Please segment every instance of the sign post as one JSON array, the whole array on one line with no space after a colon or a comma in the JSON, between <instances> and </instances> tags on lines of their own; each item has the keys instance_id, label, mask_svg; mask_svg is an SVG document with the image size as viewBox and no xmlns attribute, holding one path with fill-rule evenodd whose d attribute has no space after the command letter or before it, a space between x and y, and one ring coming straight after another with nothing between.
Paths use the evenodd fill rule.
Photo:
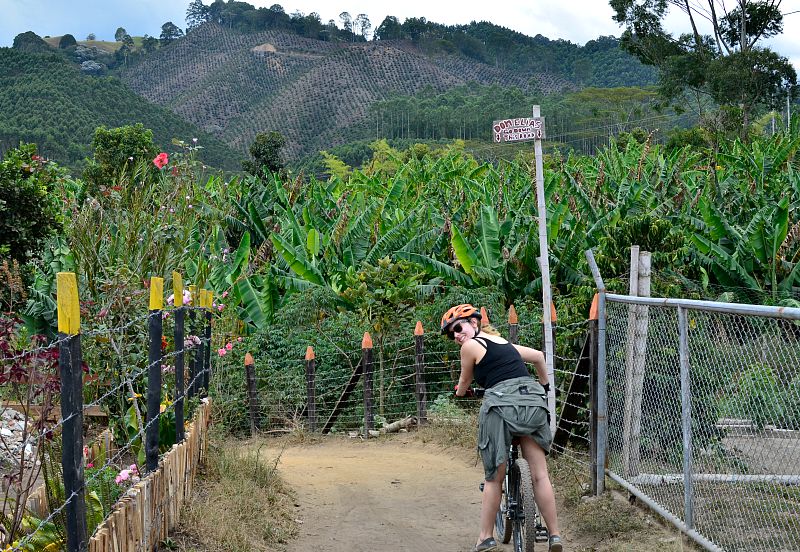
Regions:
<instances>
[{"instance_id":1,"label":"sign post","mask_svg":"<svg viewBox=\"0 0 800 552\"><path fill-rule=\"evenodd\" d=\"M550 391L548 395L548 408L551 414L550 419L551 434L555 435L556 416L555 411L554 350L551 307L552 301L549 268L549 260L547 236L546 209L544 191L542 141L545 137L545 119L541 117L539 105L533 105L532 118L521 118L500 120L493 123L493 138L495 143L506 142L517 142L534 140L535 158L535 170L540 254L539 261L542 278L543 319L544 331L544 350Z\"/></svg>"}]
</instances>

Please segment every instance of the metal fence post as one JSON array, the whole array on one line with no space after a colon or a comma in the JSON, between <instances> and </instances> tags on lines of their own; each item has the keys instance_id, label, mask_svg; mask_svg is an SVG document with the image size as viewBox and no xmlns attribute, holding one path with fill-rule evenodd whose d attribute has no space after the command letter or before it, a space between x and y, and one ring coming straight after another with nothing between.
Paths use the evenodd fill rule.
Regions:
<instances>
[{"instance_id":1,"label":"metal fence post","mask_svg":"<svg viewBox=\"0 0 800 552\"><path fill-rule=\"evenodd\" d=\"M202 355L203 347L203 343L201 339L197 347L192 347L192 353L189 360L189 377L188 386L186 391L186 395L190 400L195 396L195 376L197 372L197 368L198 358ZM190 285L189 289L192 300L192 308L189 312L190 328L194 335L199 338L199 324L197 320L196 312L195 308L200 304L200 299L195 285Z\"/></svg>"},{"instance_id":2,"label":"metal fence post","mask_svg":"<svg viewBox=\"0 0 800 552\"><path fill-rule=\"evenodd\" d=\"M66 501L67 552L85 552L88 548L83 455L83 388L80 330L80 311L76 278L75 273L57 273L57 296L59 355L59 364L61 383L62 455L62 471Z\"/></svg>"},{"instance_id":3,"label":"metal fence post","mask_svg":"<svg viewBox=\"0 0 800 552\"><path fill-rule=\"evenodd\" d=\"M690 374L688 340L688 325L686 315L686 309L678 306L679 342L680 374L681 388L681 410L683 445L684 491L684 522L689 529L694 528L694 500L692 456L693 452L692 443L692 431Z\"/></svg>"},{"instance_id":4,"label":"metal fence post","mask_svg":"<svg viewBox=\"0 0 800 552\"><path fill-rule=\"evenodd\" d=\"M150 282L150 296L148 324L149 337L147 391L147 418L145 436L146 472L156 471L158 465L159 443L159 423L161 395L162 336L163 278L151 277Z\"/></svg>"},{"instance_id":5,"label":"metal fence post","mask_svg":"<svg viewBox=\"0 0 800 552\"><path fill-rule=\"evenodd\" d=\"M211 373L211 365L210 361L211 349L212 325L213 291L207 291L206 296L205 327L205 340L207 345L204 351L205 355L203 365L203 372L200 377L200 381L202 385L203 395L208 397Z\"/></svg>"},{"instance_id":6,"label":"metal fence post","mask_svg":"<svg viewBox=\"0 0 800 552\"><path fill-rule=\"evenodd\" d=\"M606 293L605 286L596 263L591 249L585 251L585 254L598 289L598 338L597 371L597 461L596 469L597 483L597 494L604 493L605 466L608 438L607 399L606 352L606 323L607 319L606 308Z\"/></svg>"},{"instance_id":7,"label":"metal fence post","mask_svg":"<svg viewBox=\"0 0 800 552\"><path fill-rule=\"evenodd\" d=\"M415 344L415 363L416 385L417 411L417 418L419 426L427 423L427 403L426 386L424 376L424 333L421 321L417 321L414 332Z\"/></svg>"},{"instance_id":8,"label":"metal fence post","mask_svg":"<svg viewBox=\"0 0 800 552\"><path fill-rule=\"evenodd\" d=\"M599 496L598 488L597 449L597 391L598 385L597 380L598 352L598 307L599 295L595 294L590 308L589 319L589 335L590 343L589 352L590 356L589 360L590 364L590 402L591 406L590 413L589 439L590 451L591 477L591 487L592 495Z\"/></svg>"}]
</instances>

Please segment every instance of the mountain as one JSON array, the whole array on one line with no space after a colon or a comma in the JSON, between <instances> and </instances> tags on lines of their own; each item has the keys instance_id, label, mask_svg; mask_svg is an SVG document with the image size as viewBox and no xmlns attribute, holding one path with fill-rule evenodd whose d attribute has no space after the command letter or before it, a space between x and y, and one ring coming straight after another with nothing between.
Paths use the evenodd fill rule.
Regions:
<instances>
[{"instance_id":1,"label":"mountain","mask_svg":"<svg viewBox=\"0 0 800 552\"><path fill-rule=\"evenodd\" d=\"M374 41L333 24L320 26L312 16L288 15L277 5L257 9L244 2L216 2L186 35L170 40L134 37L125 43L76 42L71 35L42 39L30 32L18 35L13 51L6 48L0 59L0 152L22 140L37 141L46 155L75 164L88 154L93 128L140 122L153 129L157 140L164 146L173 138L199 137L205 162L211 166L237 169L257 133L275 130L287 137L284 155L293 165L323 151L359 144L353 159L364 157L368 142L382 137L412 141L463 139L487 142L490 122L495 119L524 115L533 103L550 106L548 118L565 121L552 130L575 133L574 109L569 101L556 103L553 98L565 98L589 87L639 87L654 83L653 71L622 51L615 37L601 37L582 46L537 35L533 38L487 22L447 26L412 17L401 24L389 16L375 31ZM592 116L608 104L601 98L578 127L616 124L617 118ZM635 98L638 93L621 91L611 99Z\"/></svg>"},{"instance_id":2,"label":"mountain","mask_svg":"<svg viewBox=\"0 0 800 552\"><path fill-rule=\"evenodd\" d=\"M203 147L199 157L207 164L217 168L239 169L241 156L218 138L203 131L170 110L147 101L137 94L115 77L96 77L85 74L59 50L28 51L17 48L0 48L0 152L19 145L20 141L35 142L42 154L61 163L76 166L91 154L90 145L95 128L101 125L116 127L140 122L154 131L154 140L168 152L173 137L187 141L196 138Z\"/></svg>"},{"instance_id":3,"label":"mountain","mask_svg":"<svg viewBox=\"0 0 800 552\"><path fill-rule=\"evenodd\" d=\"M405 41L331 42L309 39L287 31L241 32L208 23L120 72L121 79L144 98L166 107L243 152L258 132L277 130L287 138L286 154L297 157L362 137L370 104L397 94L413 94L428 86L439 91L473 82L527 88L532 82L542 90L553 92L575 86L564 79L546 73L532 77L513 70L500 69L456 55L425 56Z\"/></svg>"}]
</instances>

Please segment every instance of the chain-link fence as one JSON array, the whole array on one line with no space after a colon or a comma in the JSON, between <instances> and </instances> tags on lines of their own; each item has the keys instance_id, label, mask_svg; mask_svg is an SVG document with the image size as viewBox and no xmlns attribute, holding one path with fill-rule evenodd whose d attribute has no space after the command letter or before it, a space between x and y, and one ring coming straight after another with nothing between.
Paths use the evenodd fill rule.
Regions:
<instances>
[{"instance_id":1,"label":"chain-link fence","mask_svg":"<svg viewBox=\"0 0 800 552\"><path fill-rule=\"evenodd\" d=\"M752 551L800 550L800 313L799 309L694 301L641 298L607 294L606 323L607 474L681 527L707 549Z\"/></svg>"}]
</instances>

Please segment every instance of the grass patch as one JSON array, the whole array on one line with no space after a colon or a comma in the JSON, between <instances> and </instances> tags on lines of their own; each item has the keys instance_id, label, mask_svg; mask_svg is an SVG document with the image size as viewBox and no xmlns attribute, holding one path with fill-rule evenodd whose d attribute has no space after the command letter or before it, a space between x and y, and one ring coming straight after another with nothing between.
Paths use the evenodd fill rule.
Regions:
<instances>
[{"instance_id":1,"label":"grass patch","mask_svg":"<svg viewBox=\"0 0 800 552\"><path fill-rule=\"evenodd\" d=\"M180 550L188 552L223 552L273 551L283 549L288 541L297 534L297 525L292 516L292 493L282 482L276 471L277 459L267 462L261 456L260 447L252 447L248 441L235 440L225 436L223 427L214 426L206 462L191 499L184 509L180 527L169 543L162 543L162 550Z\"/></svg>"}]
</instances>

